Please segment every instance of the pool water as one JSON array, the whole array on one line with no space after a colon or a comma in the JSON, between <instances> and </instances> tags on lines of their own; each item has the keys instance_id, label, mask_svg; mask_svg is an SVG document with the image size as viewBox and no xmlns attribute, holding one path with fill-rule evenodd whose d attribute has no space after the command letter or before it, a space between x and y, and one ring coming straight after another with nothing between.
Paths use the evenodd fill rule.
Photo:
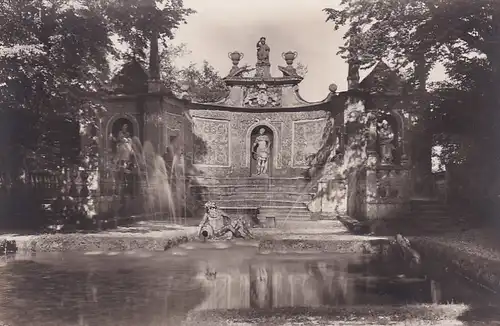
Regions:
<instances>
[{"instance_id":1,"label":"pool water","mask_svg":"<svg viewBox=\"0 0 500 326\"><path fill-rule=\"evenodd\" d=\"M165 252L102 252L80 253L42 253L26 256L19 256L0 267L0 325L21 326L34 325L69 326L73 325L126 326L180 325L188 313L195 311L236 309L252 309L256 311L277 308L365 305L389 305L411 303L461 302L486 297L474 289L467 291L463 280L449 278L442 282L432 280L422 274L408 275L399 263L377 256L362 254L303 253L276 254L259 252L257 242L232 241L224 242L189 243Z\"/></svg>"}]
</instances>

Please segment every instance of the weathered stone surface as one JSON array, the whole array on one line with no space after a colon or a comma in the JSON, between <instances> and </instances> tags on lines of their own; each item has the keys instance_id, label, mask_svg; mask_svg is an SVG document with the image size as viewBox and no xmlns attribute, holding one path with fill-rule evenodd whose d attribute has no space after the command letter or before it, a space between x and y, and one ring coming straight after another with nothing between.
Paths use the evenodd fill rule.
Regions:
<instances>
[{"instance_id":1,"label":"weathered stone surface","mask_svg":"<svg viewBox=\"0 0 500 326\"><path fill-rule=\"evenodd\" d=\"M231 150L230 145L230 122L227 120L213 119L194 117L194 128L193 132L198 139L194 145L194 163L203 166L230 167L231 162L230 157Z\"/></svg>"},{"instance_id":2,"label":"weathered stone surface","mask_svg":"<svg viewBox=\"0 0 500 326\"><path fill-rule=\"evenodd\" d=\"M216 103L191 103L176 99L170 94L153 93L137 95L117 96L106 100L111 108L101 120L103 130L107 130L107 125L121 117L129 119L133 130L142 142L149 141L160 156L176 140L179 153L185 153L185 167L192 179L201 187L211 184L207 178L214 178L215 182L227 178L241 180L257 176L263 179L305 177L317 188L316 196L305 205L313 212L341 216L349 215L359 219L387 217L403 210L410 197L409 146L411 125L400 90L400 77L381 61L364 81L359 81L359 63L354 52L350 58L349 91L338 93L336 85L332 84L325 100L313 103L305 101L298 93L301 80L292 64L298 53L291 51L281 53L288 67L279 67L283 77L270 76L269 48L263 37L257 45L257 61L255 69L249 66L238 66L244 54L237 51L227 53L232 65L230 73L224 80L229 89L229 96ZM265 173L256 173L256 154L252 146L261 127L269 139L270 149ZM240 198L235 187L232 193L225 189L220 200L240 205ZM263 203L267 199L269 189L245 200L254 203ZM278 198L274 194L269 198L286 202L294 196L285 192ZM207 198L221 197L220 193L209 193L216 188L208 190ZM101 146L106 149L108 139L102 139ZM247 74L256 69L255 77Z\"/></svg>"},{"instance_id":3,"label":"weathered stone surface","mask_svg":"<svg viewBox=\"0 0 500 326\"><path fill-rule=\"evenodd\" d=\"M321 147L323 130L327 122L326 118L297 121L292 122L293 135L292 148L292 165L296 167L305 167L309 166L310 157L317 153L317 152Z\"/></svg>"},{"instance_id":4,"label":"weathered stone surface","mask_svg":"<svg viewBox=\"0 0 500 326\"><path fill-rule=\"evenodd\" d=\"M213 148L217 150L217 154L204 153L199 149L195 157L195 163L200 171L213 176L237 176L246 177L250 176L251 144L251 135L254 129L264 126L269 128L273 133L273 144L270 162L270 176L300 176L304 171L304 165L298 167L292 166L292 150L299 157L304 157L303 150L308 145L307 141L314 137L303 138L297 150L292 149L294 141L293 131L295 122L303 122L312 121L313 125L323 125L328 114L324 111L286 112L263 112L258 114L250 112L221 111L194 109L190 111L195 123L195 133L201 143L196 146L200 148L204 146ZM312 133L321 139L322 127ZM316 142L311 146L317 146Z\"/></svg>"}]
</instances>

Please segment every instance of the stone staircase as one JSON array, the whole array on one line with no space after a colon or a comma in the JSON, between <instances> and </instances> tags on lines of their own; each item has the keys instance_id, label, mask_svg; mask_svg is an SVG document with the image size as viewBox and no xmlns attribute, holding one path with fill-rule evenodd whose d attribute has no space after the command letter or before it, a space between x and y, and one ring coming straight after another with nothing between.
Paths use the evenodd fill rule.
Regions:
<instances>
[{"instance_id":1,"label":"stone staircase","mask_svg":"<svg viewBox=\"0 0 500 326\"><path fill-rule=\"evenodd\" d=\"M310 187L308 179L302 178L237 178L215 179L206 178L202 179L197 179L197 183L190 184L191 192L200 202L213 201L222 209L237 211L255 209L258 217L261 222L265 222L267 217L274 217L277 221L285 218L299 220L307 220L311 218L311 214L306 205L313 197L316 191L316 187Z\"/></svg>"},{"instance_id":2,"label":"stone staircase","mask_svg":"<svg viewBox=\"0 0 500 326\"><path fill-rule=\"evenodd\" d=\"M435 226L440 226L445 227L449 226L454 222L449 213L447 206L443 203L437 200L431 199L414 199L410 201L410 209L406 216L410 218L423 224L430 227Z\"/></svg>"},{"instance_id":3,"label":"stone staircase","mask_svg":"<svg viewBox=\"0 0 500 326\"><path fill-rule=\"evenodd\" d=\"M397 218L391 221L392 226L400 230L405 234L431 234L447 232L459 229L464 226L464 218L456 215L450 212L446 204L436 199L412 199L409 204L409 211L400 218Z\"/></svg>"}]
</instances>

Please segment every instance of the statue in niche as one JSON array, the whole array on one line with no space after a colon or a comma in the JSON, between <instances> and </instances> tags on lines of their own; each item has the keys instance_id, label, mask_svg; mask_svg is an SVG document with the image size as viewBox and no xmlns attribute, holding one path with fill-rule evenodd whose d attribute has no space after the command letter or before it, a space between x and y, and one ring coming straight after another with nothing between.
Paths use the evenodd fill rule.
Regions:
<instances>
[{"instance_id":1,"label":"statue in niche","mask_svg":"<svg viewBox=\"0 0 500 326\"><path fill-rule=\"evenodd\" d=\"M376 152L376 148L377 148L376 144L378 132L377 130L378 126L377 121L377 116L372 112L368 112L366 116L367 123L367 138L368 140L367 145L367 149L371 152Z\"/></svg>"},{"instance_id":2,"label":"statue in niche","mask_svg":"<svg viewBox=\"0 0 500 326\"><path fill-rule=\"evenodd\" d=\"M388 165L393 164L394 160L393 153L395 146L393 145L393 141L395 136L394 132L387 120L384 120L380 123L378 123L378 128L377 132L379 140L380 151L381 159L381 164Z\"/></svg>"},{"instance_id":3,"label":"statue in niche","mask_svg":"<svg viewBox=\"0 0 500 326\"><path fill-rule=\"evenodd\" d=\"M131 155L133 150L132 145L132 138L130 133L128 130L128 124L124 123L118 133L116 137L112 134L110 134L110 138L116 145L116 150L114 160L119 167L125 167L129 164Z\"/></svg>"},{"instance_id":4,"label":"statue in niche","mask_svg":"<svg viewBox=\"0 0 500 326\"><path fill-rule=\"evenodd\" d=\"M256 46L257 48L257 65L260 66L270 66L269 55L270 51L270 47L266 44L266 39L265 37L261 37Z\"/></svg>"},{"instance_id":5,"label":"statue in niche","mask_svg":"<svg viewBox=\"0 0 500 326\"><path fill-rule=\"evenodd\" d=\"M266 129L262 128L259 130L259 134L256 138L252 146L252 153L254 158L257 162L257 175L263 175L267 174L268 166L268 160L270 153L271 141L268 135L265 134L265 130Z\"/></svg>"}]
</instances>

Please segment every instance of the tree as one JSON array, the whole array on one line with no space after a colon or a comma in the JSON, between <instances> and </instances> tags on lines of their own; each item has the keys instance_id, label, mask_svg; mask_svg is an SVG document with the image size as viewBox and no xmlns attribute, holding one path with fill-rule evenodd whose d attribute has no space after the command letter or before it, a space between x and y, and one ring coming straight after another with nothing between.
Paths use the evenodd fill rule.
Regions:
<instances>
[{"instance_id":1,"label":"tree","mask_svg":"<svg viewBox=\"0 0 500 326\"><path fill-rule=\"evenodd\" d=\"M56 143L62 141L53 138L50 132L54 127L54 122L59 121L56 125L67 125L89 114L88 110L96 108L84 99L73 96L83 91L95 91L108 72L108 65L105 54L112 51L108 27L95 12L84 6L74 7L70 1L49 2L12 0L0 3L0 25L3 32L0 36L0 46L3 50L0 59L0 97L2 120L5 124L3 139L5 146L3 161L13 168L26 165L28 157L39 159L34 164L42 168L57 168L61 163L61 155L74 162L78 154L59 151L70 146ZM27 127L25 131L9 129L17 123L17 128Z\"/></svg>"},{"instance_id":2,"label":"tree","mask_svg":"<svg viewBox=\"0 0 500 326\"><path fill-rule=\"evenodd\" d=\"M296 70L298 75L303 78L307 75L308 71L308 67L302 63L301 62L297 62L296 66Z\"/></svg>"},{"instance_id":3,"label":"tree","mask_svg":"<svg viewBox=\"0 0 500 326\"><path fill-rule=\"evenodd\" d=\"M495 71L499 72L499 62L500 16L500 2L492 0L481 0L472 2L463 0L446 0L442 1L424 0L395 0L391 1L379 0L343 0L341 4L343 8L339 10L329 8L325 9L327 16L327 21L333 21L337 30L341 26L348 25L348 29L344 36L346 42L340 53L347 57L350 47L354 46L356 51L361 52L364 66L370 66L382 58L389 60L400 67L407 67L411 65L424 65L427 72L433 64L439 61L454 61L459 57L473 54L478 52L486 55Z\"/></svg>"},{"instance_id":4,"label":"tree","mask_svg":"<svg viewBox=\"0 0 500 326\"><path fill-rule=\"evenodd\" d=\"M186 91L182 90L186 87L188 96L194 101L207 103L211 102L215 102L223 98L227 93L227 88L222 78L216 70L206 61L203 62L201 68L192 62L188 67L181 68L175 63L176 59L190 53L186 44L182 44L176 45L168 44L162 48L160 56L161 60L160 66L161 70L161 77L162 81L168 89L172 90L176 95L181 96Z\"/></svg>"},{"instance_id":5,"label":"tree","mask_svg":"<svg viewBox=\"0 0 500 326\"><path fill-rule=\"evenodd\" d=\"M228 91L224 81L214 67L210 65L206 60L199 69L196 64L191 64L187 67L178 71L177 80L175 84L176 91L179 93L183 85L189 86L188 93L192 101L206 103L215 102L225 97Z\"/></svg>"},{"instance_id":6,"label":"tree","mask_svg":"<svg viewBox=\"0 0 500 326\"><path fill-rule=\"evenodd\" d=\"M186 17L196 12L193 9L185 8L182 0L108 0L103 2L99 2L91 0L85 0L93 6L93 9L102 13L104 19L108 24L113 33L119 36L119 40L127 45L127 50L126 54L135 58L145 60L150 39L153 35L157 36L162 44L166 47L169 40L173 39L174 35L174 31L178 28L180 24L186 23Z\"/></svg>"},{"instance_id":7,"label":"tree","mask_svg":"<svg viewBox=\"0 0 500 326\"><path fill-rule=\"evenodd\" d=\"M161 77L162 81L167 88L177 93L180 91L180 78L181 70L176 63L175 60L186 55L190 53L185 43L177 45L169 44L162 46L160 53L160 59Z\"/></svg>"},{"instance_id":8,"label":"tree","mask_svg":"<svg viewBox=\"0 0 500 326\"><path fill-rule=\"evenodd\" d=\"M26 159L30 160L34 168L58 169L62 164L74 164L79 158L76 153L61 153L61 148L77 147L59 144L63 140L52 137L54 126L50 121L59 121L64 124L73 124L78 131L77 124L94 124L96 110L103 109L81 95L99 90L109 77L108 56L121 54L112 46L111 35L118 35L129 47L130 55L144 60L153 30L163 42L173 37L173 31L194 11L184 8L181 0L151 1L145 5L143 0L111 0L99 1L83 0L77 1L65 0L51 1L29 0L11 0L0 2L0 26L2 30L0 37L0 99L3 127L2 148L3 162L11 162L12 167L26 166ZM18 132L10 128L16 120L19 126L29 126L29 131Z\"/></svg>"},{"instance_id":9,"label":"tree","mask_svg":"<svg viewBox=\"0 0 500 326\"><path fill-rule=\"evenodd\" d=\"M327 20L334 22L336 28L347 25L347 31L344 36L346 42L339 52L347 59L354 54L361 59L363 69L383 58L406 72L413 91L419 91L422 98L431 99L416 108L421 117L422 134L434 134L436 142L445 147L444 154L450 161L463 162L470 170L481 174L476 181L487 189L496 178L493 173L500 157L498 151L490 152L500 144L495 134L499 120L500 92L491 92L491 85L500 85L500 2L492 0L480 0L472 2L463 0L445 0L441 1L427 0L343 0L341 10L325 9ZM428 73L436 62L444 63L450 79L446 82L436 84L428 93L424 94Z\"/></svg>"}]
</instances>

